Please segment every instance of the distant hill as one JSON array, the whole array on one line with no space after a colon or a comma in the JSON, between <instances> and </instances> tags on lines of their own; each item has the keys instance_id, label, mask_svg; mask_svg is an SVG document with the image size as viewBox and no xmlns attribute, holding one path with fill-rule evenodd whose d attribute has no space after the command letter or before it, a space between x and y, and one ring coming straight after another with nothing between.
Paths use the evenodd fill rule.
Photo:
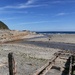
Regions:
<instances>
[{"instance_id":1,"label":"distant hill","mask_svg":"<svg viewBox=\"0 0 75 75\"><path fill-rule=\"evenodd\" d=\"M8 26L1 21L0 22L0 29L9 29Z\"/></svg>"}]
</instances>

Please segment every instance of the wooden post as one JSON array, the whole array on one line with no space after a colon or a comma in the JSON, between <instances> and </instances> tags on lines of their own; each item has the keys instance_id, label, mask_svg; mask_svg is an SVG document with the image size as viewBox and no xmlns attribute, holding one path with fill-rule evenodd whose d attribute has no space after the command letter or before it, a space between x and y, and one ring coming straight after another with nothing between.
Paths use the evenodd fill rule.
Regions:
<instances>
[{"instance_id":1,"label":"wooden post","mask_svg":"<svg viewBox=\"0 0 75 75\"><path fill-rule=\"evenodd\" d=\"M8 59L9 71L9 75L15 75L16 73L15 61L13 55L13 53L9 53L8 55Z\"/></svg>"},{"instance_id":2,"label":"wooden post","mask_svg":"<svg viewBox=\"0 0 75 75\"><path fill-rule=\"evenodd\" d=\"M72 60L73 58L71 54L70 60L70 64L69 71L69 75L73 74L72 73L72 63L73 61Z\"/></svg>"}]
</instances>

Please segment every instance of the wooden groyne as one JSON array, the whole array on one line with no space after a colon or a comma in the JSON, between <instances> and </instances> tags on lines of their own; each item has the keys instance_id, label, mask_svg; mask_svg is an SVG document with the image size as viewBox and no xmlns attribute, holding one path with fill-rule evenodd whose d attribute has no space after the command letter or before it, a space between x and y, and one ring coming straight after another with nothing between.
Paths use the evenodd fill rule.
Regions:
<instances>
[{"instance_id":1,"label":"wooden groyne","mask_svg":"<svg viewBox=\"0 0 75 75\"><path fill-rule=\"evenodd\" d=\"M56 53L54 57L48 62L43 66L34 73L33 75L44 75L51 69L54 64L56 59L60 56L61 53Z\"/></svg>"},{"instance_id":2,"label":"wooden groyne","mask_svg":"<svg viewBox=\"0 0 75 75\"><path fill-rule=\"evenodd\" d=\"M70 66L69 71L69 75L75 75L75 55L71 55L70 60Z\"/></svg>"},{"instance_id":3,"label":"wooden groyne","mask_svg":"<svg viewBox=\"0 0 75 75\"><path fill-rule=\"evenodd\" d=\"M71 51L59 51L59 52L54 54L55 56L49 62L42 66L41 68L40 68L33 75L46 75L48 71L50 71L51 69L55 64L57 59L59 58L64 60L68 60L65 62L70 61L70 62L67 63L71 65L69 65L67 67L65 66L67 68L69 69L67 73L68 75L75 75L75 56L74 56L74 52L71 52ZM63 74L64 71L63 70L61 75ZM67 56L65 57L65 56ZM66 57L68 57L66 58ZM70 58L70 59L69 59ZM65 69L64 69L65 70ZM61 71L61 70L60 70Z\"/></svg>"},{"instance_id":4,"label":"wooden groyne","mask_svg":"<svg viewBox=\"0 0 75 75\"><path fill-rule=\"evenodd\" d=\"M65 75L64 72L65 71L67 71L67 75L75 75L75 53L72 51L60 51L56 53L55 53L53 57L49 60L48 61L47 63L42 66L40 67L42 68L37 69L32 75L50 75L49 72L52 68L52 67L56 67L60 70L58 71L61 71L62 74L60 75ZM9 70L9 75L16 75L17 73L16 62L15 64L16 60L15 62L13 53L9 53L8 56L8 64L9 68L8 66ZM62 60L59 62L61 63L63 59L65 62L66 60L65 64L69 63L68 64L66 67L65 65L62 71L62 67L59 66L59 67L55 64L58 62L60 61L58 60ZM60 64L58 64L58 65L59 65ZM47 74L47 73L48 73L49 74ZM56 75L56 74L55 73L55 75Z\"/></svg>"}]
</instances>

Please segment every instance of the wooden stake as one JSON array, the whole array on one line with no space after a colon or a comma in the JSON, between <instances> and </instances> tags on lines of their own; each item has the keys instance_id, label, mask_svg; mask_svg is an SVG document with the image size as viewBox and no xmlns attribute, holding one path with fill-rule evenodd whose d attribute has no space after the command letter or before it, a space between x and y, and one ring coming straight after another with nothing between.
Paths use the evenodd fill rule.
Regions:
<instances>
[{"instance_id":1,"label":"wooden stake","mask_svg":"<svg viewBox=\"0 0 75 75\"><path fill-rule=\"evenodd\" d=\"M15 61L13 55L13 53L9 53L8 55L8 59L9 71L9 75L15 75L16 73L16 68Z\"/></svg>"}]
</instances>

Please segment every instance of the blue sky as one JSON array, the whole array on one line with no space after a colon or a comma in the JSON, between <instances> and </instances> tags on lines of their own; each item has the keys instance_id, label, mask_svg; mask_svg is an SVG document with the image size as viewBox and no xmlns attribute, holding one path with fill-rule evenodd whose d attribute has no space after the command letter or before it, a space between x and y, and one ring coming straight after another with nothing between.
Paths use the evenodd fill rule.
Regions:
<instances>
[{"instance_id":1,"label":"blue sky","mask_svg":"<svg viewBox=\"0 0 75 75\"><path fill-rule=\"evenodd\" d=\"M75 31L75 0L0 0L0 20L4 22L4 23L8 25L9 28L13 30L24 30L39 31Z\"/></svg>"}]
</instances>

